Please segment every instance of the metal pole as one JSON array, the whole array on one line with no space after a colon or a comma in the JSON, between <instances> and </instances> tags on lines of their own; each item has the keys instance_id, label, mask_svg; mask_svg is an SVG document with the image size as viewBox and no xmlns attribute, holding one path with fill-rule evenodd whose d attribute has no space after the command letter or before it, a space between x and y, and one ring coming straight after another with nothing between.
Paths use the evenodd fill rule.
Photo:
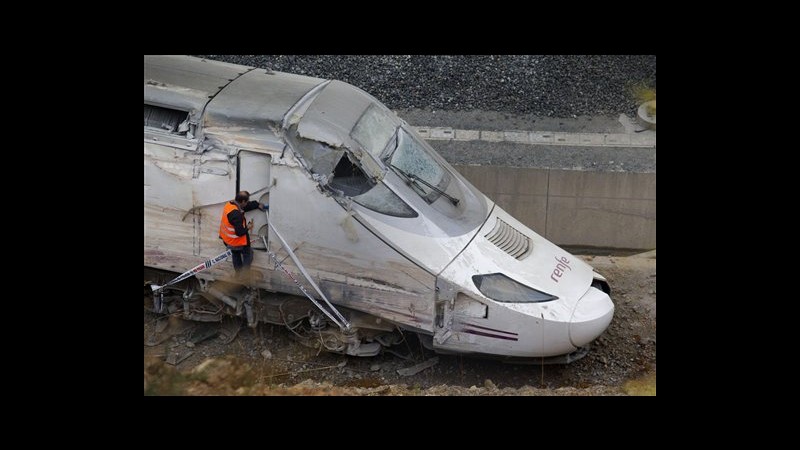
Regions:
<instances>
[{"instance_id":1,"label":"metal pole","mask_svg":"<svg viewBox=\"0 0 800 450\"><path fill-rule=\"evenodd\" d=\"M351 327L350 323L343 316L333 305L310 276L291 248L274 226L270 223L268 213L267 214L267 222L268 226L276 235L282 246L287 252L297 267L308 282L326 303L329 308L333 311L341 322L341 324L324 308L314 299L313 299L297 281L280 263L275 255L267 247L267 251L270 256L281 269L293 280L309 299L344 331L349 331ZM267 244L266 238L262 236L266 246Z\"/></svg>"}]
</instances>

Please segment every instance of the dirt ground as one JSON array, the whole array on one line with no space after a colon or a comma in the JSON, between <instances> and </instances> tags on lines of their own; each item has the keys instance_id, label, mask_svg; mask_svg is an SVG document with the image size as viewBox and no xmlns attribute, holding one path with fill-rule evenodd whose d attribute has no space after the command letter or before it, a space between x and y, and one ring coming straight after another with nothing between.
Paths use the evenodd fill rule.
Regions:
<instances>
[{"instance_id":1,"label":"dirt ground","mask_svg":"<svg viewBox=\"0 0 800 450\"><path fill-rule=\"evenodd\" d=\"M594 344L586 357L567 365L520 365L466 356L440 355L423 348L414 335L408 335L405 343L393 347L394 354L386 352L370 359L318 352L294 341L290 331L282 327L263 324L254 329L242 325L234 339L227 343L237 326L233 320L224 324L187 322L176 317L160 317L144 309L144 394L149 395L571 395L655 395L656 375L656 257L654 252L625 257L581 256L608 279L616 308L614 318L606 331ZM402 376L397 371L432 359L438 357L436 364L414 375Z\"/></svg>"}]
</instances>

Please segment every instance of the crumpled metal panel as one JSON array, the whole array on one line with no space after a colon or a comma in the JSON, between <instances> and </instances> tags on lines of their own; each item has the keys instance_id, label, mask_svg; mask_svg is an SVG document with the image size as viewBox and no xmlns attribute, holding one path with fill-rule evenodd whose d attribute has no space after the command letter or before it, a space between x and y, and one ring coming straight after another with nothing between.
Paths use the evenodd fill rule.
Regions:
<instances>
[{"instance_id":1,"label":"crumpled metal panel","mask_svg":"<svg viewBox=\"0 0 800 450\"><path fill-rule=\"evenodd\" d=\"M375 98L363 91L349 84L332 80L314 100L301 119L298 126L298 134L302 137L326 143L334 147L347 147L360 163L362 169L369 176L376 179L382 179L384 170L372 157L363 152L361 146L351 138L350 133L356 123L367 108L373 103L380 104Z\"/></svg>"},{"instance_id":2,"label":"crumpled metal panel","mask_svg":"<svg viewBox=\"0 0 800 450\"><path fill-rule=\"evenodd\" d=\"M303 137L327 143L335 147L339 147L350 140L349 135L355 124L369 105L377 100L348 84L335 80L330 82L316 98L306 112L300 122L298 128L298 133Z\"/></svg>"},{"instance_id":3,"label":"crumpled metal panel","mask_svg":"<svg viewBox=\"0 0 800 450\"><path fill-rule=\"evenodd\" d=\"M307 163L312 173L323 175L329 175L333 173L334 169L344 153L344 149L331 147L318 141L306 140L304 139L296 144L296 149Z\"/></svg>"}]
</instances>

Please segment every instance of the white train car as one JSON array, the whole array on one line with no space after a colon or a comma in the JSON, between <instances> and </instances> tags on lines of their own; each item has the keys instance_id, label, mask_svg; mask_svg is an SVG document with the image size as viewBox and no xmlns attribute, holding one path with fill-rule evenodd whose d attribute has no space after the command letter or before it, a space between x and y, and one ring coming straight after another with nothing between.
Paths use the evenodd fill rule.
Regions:
<instances>
[{"instance_id":1,"label":"white train car","mask_svg":"<svg viewBox=\"0 0 800 450\"><path fill-rule=\"evenodd\" d=\"M246 315L251 326L261 322L287 325L308 344L347 354L369 356L399 341L404 333L415 331L426 346L440 353L480 354L509 358L547 358L547 362L569 362L585 354L589 344L609 326L614 310L607 281L587 264L553 244L498 207L457 172L407 124L370 95L350 84L183 56L145 56L144 71L145 280L159 284L226 250L218 234L222 206L240 190L249 190L252 199L270 203L269 213L250 211L245 216L254 222L252 277L245 283L235 277L231 262L219 263L153 296L155 308L196 320L219 321L225 314ZM271 259L265 245L299 281L308 286L267 221L284 239L310 277L349 324L340 328L303 296L297 286Z\"/></svg>"}]
</instances>

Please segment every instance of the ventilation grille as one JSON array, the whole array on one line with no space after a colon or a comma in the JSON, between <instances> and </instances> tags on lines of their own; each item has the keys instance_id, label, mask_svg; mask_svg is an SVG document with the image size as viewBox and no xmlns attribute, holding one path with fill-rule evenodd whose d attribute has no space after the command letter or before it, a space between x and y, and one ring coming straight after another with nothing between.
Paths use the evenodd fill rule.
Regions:
<instances>
[{"instance_id":1,"label":"ventilation grille","mask_svg":"<svg viewBox=\"0 0 800 450\"><path fill-rule=\"evenodd\" d=\"M505 222L498 218L495 226L485 237L495 245L516 259L521 260L528 256L532 249L531 239L526 236Z\"/></svg>"}]
</instances>

